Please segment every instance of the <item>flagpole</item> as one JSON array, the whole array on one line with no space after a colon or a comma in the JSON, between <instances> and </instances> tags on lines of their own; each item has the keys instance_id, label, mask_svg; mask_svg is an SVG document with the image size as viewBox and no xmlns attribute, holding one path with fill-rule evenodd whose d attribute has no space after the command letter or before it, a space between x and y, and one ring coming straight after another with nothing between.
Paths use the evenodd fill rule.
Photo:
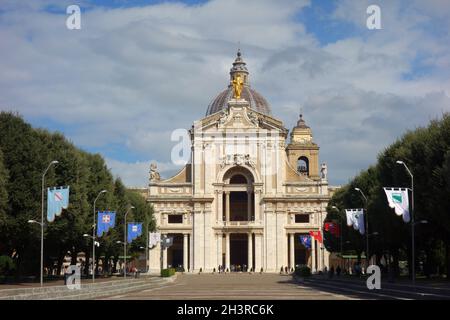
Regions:
<instances>
[{"instance_id":1,"label":"flagpole","mask_svg":"<svg viewBox=\"0 0 450 320\"><path fill-rule=\"evenodd\" d=\"M412 251L412 261L411 265L412 277L412 283L414 287L415 285L415 230L414 209L414 177L412 173L407 166L403 161L396 161L397 164L402 164L405 168L409 174L411 178L411 229L412 241L411 239Z\"/></svg>"},{"instance_id":2,"label":"flagpole","mask_svg":"<svg viewBox=\"0 0 450 320\"><path fill-rule=\"evenodd\" d=\"M92 253L93 251L92 260L92 281L94 284L95 280L95 241L96 221L96 202L100 196L102 194L107 192L107 190L104 190L100 191L94 201L93 206L93 211L94 215L93 216L93 223L92 242Z\"/></svg>"},{"instance_id":3,"label":"flagpole","mask_svg":"<svg viewBox=\"0 0 450 320\"><path fill-rule=\"evenodd\" d=\"M354 190L359 191L363 198L365 202L365 221L366 231L365 229L366 235L366 257L367 265L371 264L370 263L369 244L369 230L368 213L367 208L368 204L368 200L367 198L360 188L354 188Z\"/></svg>"},{"instance_id":4,"label":"flagpole","mask_svg":"<svg viewBox=\"0 0 450 320\"><path fill-rule=\"evenodd\" d=\"M126 278L126 252L127 234L127 224L126 222L127 216L130 210L135 208L134 206L130 206L128 210L126 211L124 219L124 278Z\"/></svg>"},{"instance_id":5,"label":"flagpole","mask_svg":"<svg viewBox=\"0 0 450 320\"><path fill-rule=\"evenodd\" d=\"M42 182L41 203L41 237L40 268L40 285L42 288L43 284L43 261L44 241L44 203L45 183L45 176L48 171L53 164L56 164L60 162L56 161L51 161L48 166L44 172L42 176Z\"/></svg>"}]
</instances>

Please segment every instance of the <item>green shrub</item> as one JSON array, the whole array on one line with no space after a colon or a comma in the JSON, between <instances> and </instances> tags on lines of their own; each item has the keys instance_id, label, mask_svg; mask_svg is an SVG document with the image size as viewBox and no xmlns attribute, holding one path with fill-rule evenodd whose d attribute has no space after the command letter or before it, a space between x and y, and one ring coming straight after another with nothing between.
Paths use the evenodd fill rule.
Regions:
<instances>
[{"instance_id":1,"label":"green shrub","mask_svg":"<svg viewBox=\"0 0 450 320\"><path fill-rule=\"evenodd\" d=\"M175 275L176 271L174 268L170 268L166 269L162 269L161 272L161 277L169 277Z\"/></svg>"},{"instance_id":2,"label":"green shrub","mask_svg":"<svg viewBox=\"0 0 450 320\"><path fill-rule=\"evenodd\" d=\"M311 276L311 270L308 266L304 265L300 265L302 266L296 267L295 271L295 275L299 277L307 277Z\"/></svg>"}]
</instances>

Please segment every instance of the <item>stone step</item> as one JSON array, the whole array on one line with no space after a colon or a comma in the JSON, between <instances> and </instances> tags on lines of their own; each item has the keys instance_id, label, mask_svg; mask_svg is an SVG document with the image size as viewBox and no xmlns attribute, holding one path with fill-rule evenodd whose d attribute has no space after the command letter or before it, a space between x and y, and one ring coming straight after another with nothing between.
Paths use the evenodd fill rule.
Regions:
<instances>
[{"instance_id":1,"label":"stone step","mask_svg":"<svg viewBox=\"0 0 450 320\"><path fill-rule=\"evenodd\" d=\"M109 292L123 291L132 288L138 288L147 286L149 287L166 282L163 278L155 277L150 278L118 280L92 284L85 284L81 286L81 290L73 290L69 289L65 286L56 286L40 288L10 289L1 290L0 300L7 300L48 299L68 298L72 296L77 296L81 295L92 296L100 295L104 293L109 294Z\"/></svg>"}]
</instances>

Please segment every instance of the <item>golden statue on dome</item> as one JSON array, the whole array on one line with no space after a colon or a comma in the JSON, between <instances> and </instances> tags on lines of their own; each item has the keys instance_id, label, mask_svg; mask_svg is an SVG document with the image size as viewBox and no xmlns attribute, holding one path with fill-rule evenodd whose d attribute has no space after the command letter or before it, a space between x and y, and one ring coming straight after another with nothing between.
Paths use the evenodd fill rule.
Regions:
<instances>
[{"instance_id":1,"label":"golden statue on dome","mask_svg":"<svg viewBox=\"0 0 450 320\"><path fill-rule=\"evenodd\" d=\"M234 95L234 98L238 100L239 99L241 99L241 95L243 84L244 83L241 76L238 74L233 80L232 82Z\"/></svg>"}]
</instances>

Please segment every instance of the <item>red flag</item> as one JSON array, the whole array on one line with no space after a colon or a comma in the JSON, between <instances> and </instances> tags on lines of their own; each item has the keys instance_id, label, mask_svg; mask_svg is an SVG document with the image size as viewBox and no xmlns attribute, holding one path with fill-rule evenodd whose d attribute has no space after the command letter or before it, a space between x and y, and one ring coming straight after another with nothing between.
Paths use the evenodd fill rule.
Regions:
<instances>
[{"instance_id":1,"label":"red flag","mask_svg":"<svg viewBox=\"0 0 450 320\"><path fill-rule=\"evenodd\" d=\"M311 231L309 232L312 237L320 243L324 242L323 241L322 236L320 231Z\"/></svg>"},{"instance_id":2,"label":"red flag","mask_svg":"<svg viewBox=\"0 0 450 320\"><path fill-rule=\"evenodd\" d=\"M335 236L338 237L340 236L340 228L338 224L330 222L326 222L325 224L324 222L324 231L329 232Z\"/></svg>"}]
</instances>

